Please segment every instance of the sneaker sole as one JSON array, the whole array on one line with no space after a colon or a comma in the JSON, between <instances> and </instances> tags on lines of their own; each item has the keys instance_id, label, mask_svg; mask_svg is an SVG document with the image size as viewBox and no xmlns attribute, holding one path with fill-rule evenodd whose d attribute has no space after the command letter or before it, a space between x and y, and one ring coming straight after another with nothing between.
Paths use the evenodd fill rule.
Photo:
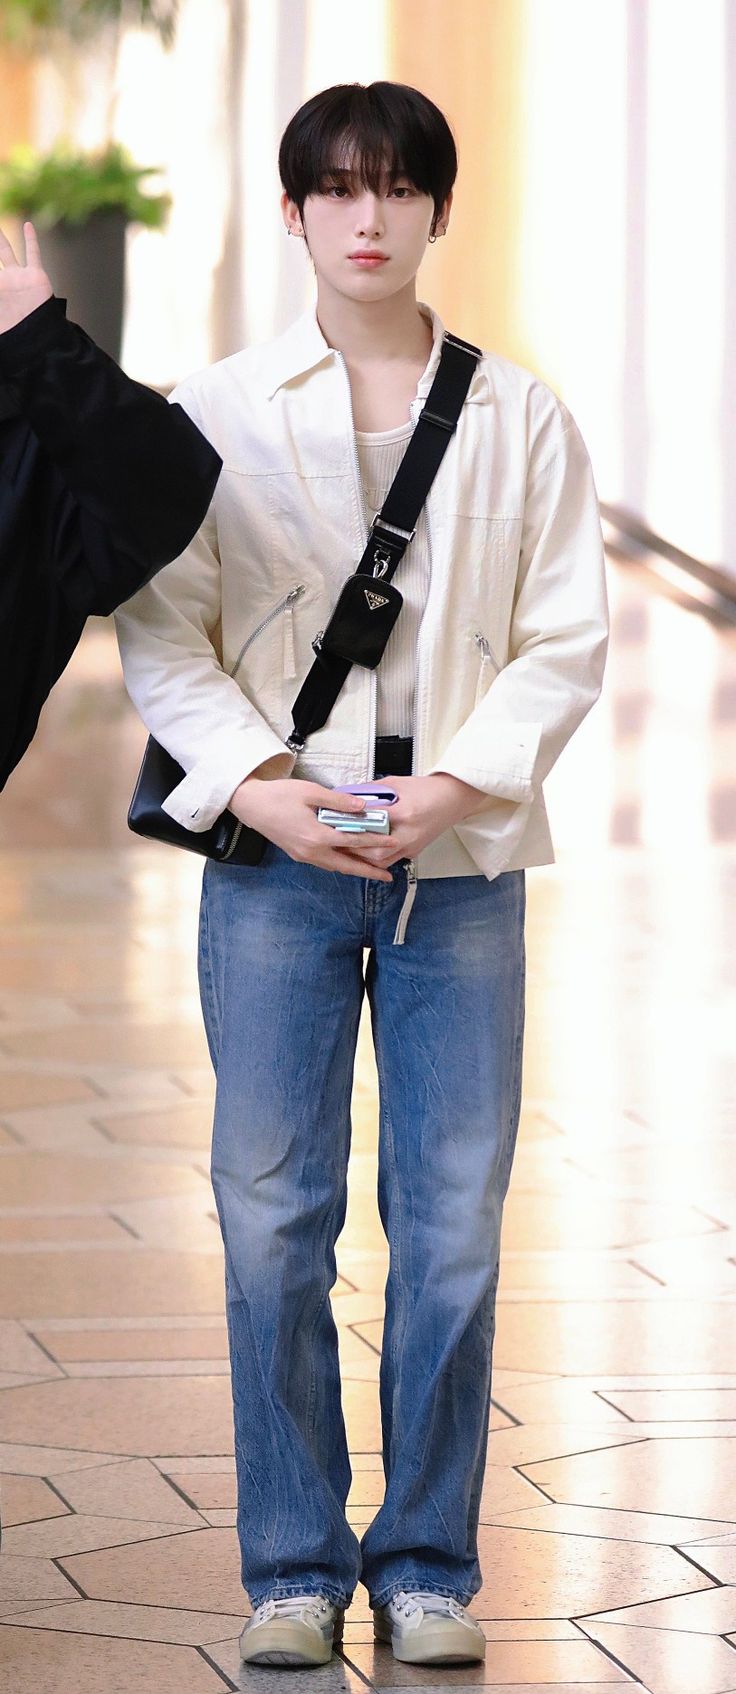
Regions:
<instances>
[{"instance_id":1,"label":"sneaker sole","mask_svg":"<svg viewBox=\"0 0 736 1694\"><path fill-rule=\"evenodd\" d=\"M258 1626L258 1639L254 1637L252 1647L248 1647L245 1633L241 1636L240 1649L241 1663L252 1663L270 1665L316 1666L328 1663L335 1647L341 1646L343 1637L342 1623L336 1623L332 1639L327 1641L315 1639L314 1633L296 1620L275 1620Z\"/></svg>"}]
</instances>

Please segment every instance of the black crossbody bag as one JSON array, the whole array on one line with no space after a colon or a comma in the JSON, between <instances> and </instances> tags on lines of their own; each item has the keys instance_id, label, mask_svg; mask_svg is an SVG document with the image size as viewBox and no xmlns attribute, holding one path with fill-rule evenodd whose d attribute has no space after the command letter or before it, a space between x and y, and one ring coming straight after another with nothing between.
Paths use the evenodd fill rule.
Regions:
<instances>
[{"instance_id":1,"label":"black crossbody bag","mask_svg":"<svg viewBox=\"0 0 736 1694\"><path fill-rule=\"evenodd\" d=\"M292 706L293 729L285 743L292 752L300 751L309 735L324 725L354 662L374 670L380 661L403 604L403 597L391 580L415 532L416 522L458 421L482 349L446 331L435 377L411 438L379 514L373 520L367 544L356 571L346 579L328 623L311 644L316 657ZM149 738L128 814L128 825L136 834L193 851L221 862L257 866L267 846L267 837L240 822L227 808L207 831L191 832L162 811L162 802L184 778L184 770L153 737Z\"/></svg>"}]
</instances>

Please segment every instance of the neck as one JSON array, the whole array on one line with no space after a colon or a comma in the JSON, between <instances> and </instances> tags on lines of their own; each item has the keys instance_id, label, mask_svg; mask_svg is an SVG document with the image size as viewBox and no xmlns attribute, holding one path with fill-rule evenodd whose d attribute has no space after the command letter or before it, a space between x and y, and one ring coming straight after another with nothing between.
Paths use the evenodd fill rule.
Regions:
<instances>
[{"instance_id":1,"label":"neck","mask_svg":"<svg viewBox=\"0 0 736 1694\"><path fill-rule=\"evenodd\" d=\"M320 282L316 310L318 323L328 344L342 353L347 363L361 364L395 362L405 364L420 360L425 364L432 348L432 326L418 309L413 281L404 289L388 299L372 301L355 300Z\"/></svg>"}]
</instances>

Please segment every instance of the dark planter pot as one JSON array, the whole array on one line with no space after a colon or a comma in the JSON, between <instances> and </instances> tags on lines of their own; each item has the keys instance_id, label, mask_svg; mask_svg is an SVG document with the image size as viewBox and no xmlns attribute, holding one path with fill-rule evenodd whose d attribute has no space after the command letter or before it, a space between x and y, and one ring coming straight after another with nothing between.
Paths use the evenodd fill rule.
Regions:
<instances>
[{"instance_id":1,"label":"dark planter pot","mask_svg":"<svg viewBox=\"0 0 736 1694\"><path fill-rule=\"evenodd\" d=\"M123 211L113 210L95 212L84 225L78 226L61 221L39 235L42 259L56 295L67 298L67 317L82 327L105 352L119 362L122 339L125 271L125 234L128 221Z\"/></svg>"}]
</instances>

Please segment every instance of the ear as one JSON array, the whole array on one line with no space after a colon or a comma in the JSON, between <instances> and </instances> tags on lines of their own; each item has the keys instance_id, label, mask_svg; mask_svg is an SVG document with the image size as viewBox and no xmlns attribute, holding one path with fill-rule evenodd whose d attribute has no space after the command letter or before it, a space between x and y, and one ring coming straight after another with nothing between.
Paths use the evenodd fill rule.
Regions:
<instances>
[{"instance_id":1,"label":"ear","mask_svg":"<svg viewBox=\"0 0 736 1694\"><path fill-rule=\"evenodd\" d=\"M280 198L280 203L285 226L288 233L302 235L303 231L297 205L292 201L284 189Z\"/></svg>"}]
</instances>

